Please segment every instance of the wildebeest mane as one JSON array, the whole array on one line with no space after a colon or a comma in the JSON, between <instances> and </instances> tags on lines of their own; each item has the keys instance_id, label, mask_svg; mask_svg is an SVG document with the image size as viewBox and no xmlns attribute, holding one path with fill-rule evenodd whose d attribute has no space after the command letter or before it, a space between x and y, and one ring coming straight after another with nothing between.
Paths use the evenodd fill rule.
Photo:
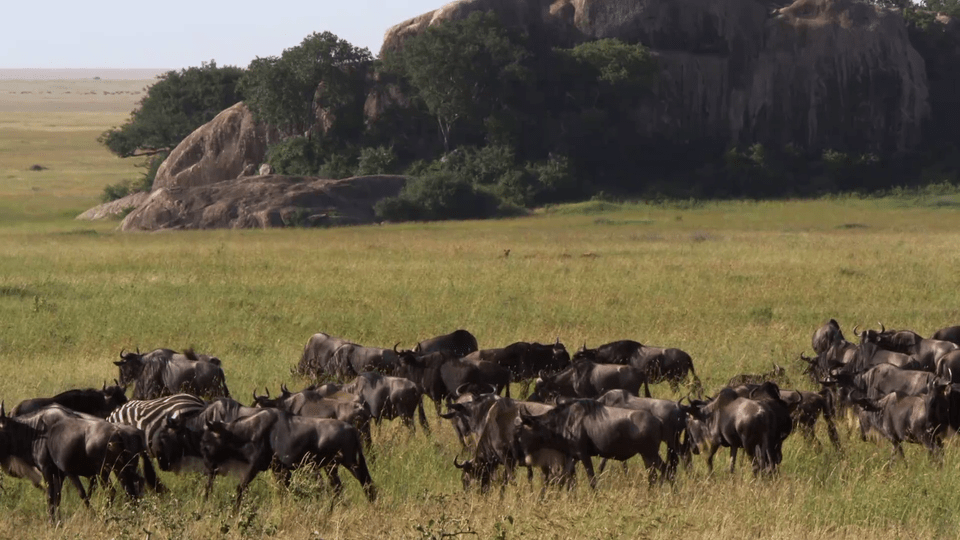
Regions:
<instances>
[{"instance_id":1,"label":"wildebeest mane","mask_svg":"<svg viewBox=\"0 0 960 540\"><path fill-rule=\"evenodd\" d=\"M163 385L162 375L168 361L167 359L150 359L144 358L142 361L143 367L139 377L136 378L133 399L148 399L148 396L153 396L162 395Z\"/></svg>"}]
</instances>

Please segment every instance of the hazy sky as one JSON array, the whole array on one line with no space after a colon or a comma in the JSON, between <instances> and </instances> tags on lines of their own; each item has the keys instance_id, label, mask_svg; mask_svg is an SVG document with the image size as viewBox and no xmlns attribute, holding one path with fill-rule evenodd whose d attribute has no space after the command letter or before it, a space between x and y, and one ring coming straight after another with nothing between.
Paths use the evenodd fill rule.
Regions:
<instances>
[{"instance_id":1,"label":"hazy sky","mask_svg":"<svg viewBox=\"0 0 960 540\"><path fill-rule=\"evenodd\" d=\"M0 35L0 68L157 68L180 69L213 59L220 65L246 66L256 57L280 55L285 48L297 45L311 32L329 31L357 46L366 47L375 55L379 52L384 32L393 25L443 5L447 0L315 0L309 1L287 0L212 2L205 0L167 0L160 2L46 0L7 1L3 10L4 28Z\"/></svg>"}]
</instances>

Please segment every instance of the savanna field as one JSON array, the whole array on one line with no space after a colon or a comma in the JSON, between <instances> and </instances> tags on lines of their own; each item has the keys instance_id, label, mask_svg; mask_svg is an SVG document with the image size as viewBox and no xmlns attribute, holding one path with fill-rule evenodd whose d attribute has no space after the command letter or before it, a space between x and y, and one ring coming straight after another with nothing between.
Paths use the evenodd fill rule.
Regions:
<instances>
[{"instance_id":1,"label":"savanna field","mask_svg":"<svg viewBox=\"0 0 960 540\"><path fill-rule=\"evenodd\" d=\"M807 201L626 203L588 202L543 209L528 217L496 221L368 226L352 228L185 232L138 234L116 232L117 222L80 222L72 218L96 203L104 186L140 174L132 163L116 158L95 141L101 131L123 122L147 81L99 81L96 95L50 88L93 83L50 81L0 85L0 370L0 395L8 410L20 400L113 381L120 349L192 348L220 356L233 397L249 404L254 390L304 387L309 382L291 374L310 335L321 331L367 345L412 347L417 341L462 327L471 331L484 349L519 341L564 342L569 350L625 338L688 351L708 393L720 388L733 375L784 366L795 388L816 389L801 373L800 352L811 354L810 335L822 322L835 317L851 339L853 324L908 328L927 336L939 328L960 323L960 195L950 189L902 193L883 198L842 197ZM860 441L852 423L840 420L843 453L835 453L818 427L822 448L795 433L785 442L782 468L776 477L754 479L747 464L729 474L723 449L711 477L701 456L670 485L648 488L641 461L606 468L594 493L582 475L574 491L550 490L540 499L540 475L486 495L464 491L452 462L461 449L451 427L427 406L430 434L389 422L374 430L368 458L380 499L368 504L356 480L344 473L344 499L334 502L326 482L300 471L287 491L266 474L256 477L239 513L232 513L235 478L218 478L211 500L202 501L200 476L161 474L171 493L146 495L137 505L99 490L86 510L72 486L65 487L60 529L47 525L44 494L25 481L4 477L0 494L1 538L653 538L955 538L960 527L960 443L948 437L943 467L937 468L918 445L906 445L906 460L889 465L890 444ZM663 384L650 388L654 396L675 399L685 396Z\"/></svg>"}]
</instances>

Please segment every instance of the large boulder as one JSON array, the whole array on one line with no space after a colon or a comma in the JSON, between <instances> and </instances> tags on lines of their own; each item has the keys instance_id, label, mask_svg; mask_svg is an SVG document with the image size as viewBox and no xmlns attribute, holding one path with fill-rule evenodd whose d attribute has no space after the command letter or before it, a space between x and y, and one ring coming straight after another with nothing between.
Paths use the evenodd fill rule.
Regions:
<instances>
[{"instance_id":1,"label":"large boulder","mask_svg":"<svg viewBox=\"0 0 960 540\"><path fill-rule=\"evenodd\" d=\"M928 112L928 88L924 62L911 44L900 12L853 0L798 0L792 3L760 0L555 0L459 0L390 28L386 33L381 53L402 47L404 40L439 22L464 19L474 11L496 11L502 23L564 46L595 39L616 38L650 47L662 68L652 96L636 111L636 124L645 136L678 142L709 139L784 145L790 143L813 149L831 148L882 153L913 148L920 142L921 122ZM398 101L378 96L368 101L368 116L379 105Z\"/></svg>"},{"instance_id":2,"label":"large boulder","mask_svg":"<svg viewBox=\"0 0 960 540\"><path fill-rule=\"evenodd\" d=\"M373 206L379 199L398 195L406 181L407 177L386 175L358 177L336 180L276 175L268 175L232 179L214 184L191 187L175 187L155 189L144 203L125 218L121 224L123 231L143 230L150 231L183 229L256 228L296 226L324 226L369 223L375 220Z\"/></svg>"},{"instance_id":3,"label":"large boulder","mask_svg":"<svg viewBox=\"0 0 960 540\"><path fill-rule=\"evenodd\" d=\"M145 192L136 192L119 199L104 203L90 209L77 216L76 219L81 220L97 220L113 218L117 218L126 212L139 206L148 198L149 194Z\"/></svg>"},{"instance_id":4,"label":"large boulder","mask_svg":"<svg viewBox=\"0 0 960 540\"><path fill-rule=\"evenodd\" d=\"M247 170L256 170L264 159L268 142L268 130L254 119L252 112L241 102L221 112L214 119L200 127L184 139L170 154L160 166L153 184L154 189L201 186L237 178Z\"/></svg>"}]
</instances>

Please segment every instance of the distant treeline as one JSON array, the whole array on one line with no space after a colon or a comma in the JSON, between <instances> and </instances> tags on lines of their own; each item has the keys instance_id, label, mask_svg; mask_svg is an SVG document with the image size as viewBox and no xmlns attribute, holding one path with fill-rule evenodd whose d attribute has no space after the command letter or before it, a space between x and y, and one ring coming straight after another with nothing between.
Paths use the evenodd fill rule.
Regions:
<instances>
[{"instance_id":1,"label":"distant treeline","mask_svg":"<svg viewBox=\"0 0 960 540\"><path fill-rule=\"evenodd\" d=\"M925 60L929 81L931 113L924 126L924 142L918 149L894 155L877 155L851 144L845 148L805 148L798 145L771 145L765 141L693 140L679 143L641 135L635 111L658 77L657 59L645 47L608 38L561 49L502 26L493 14L474 13L467 19L435 25L378 58L328 32L312 34L279 56L255 59L246 69L217 66L214 62L161 76L125 125L105 133L100 140L120 156L149 155L142 181L108 188L110 198L149 188L160 160L188 134L221 111L240 100L282 136L265 158L278 173L339 178L362 174L401 173L415 177L398 197L380 202L376 211L389 220L424 220L501 215L544 204L602 196L620 198L766 198L814 196L842 192L873 192L891 187L960 182L960 39L932 22L934 14L907 2L903 8L913 44ZM956 0L932 0L940 11L956 11Z\"/></svg>"}]
</instances>

